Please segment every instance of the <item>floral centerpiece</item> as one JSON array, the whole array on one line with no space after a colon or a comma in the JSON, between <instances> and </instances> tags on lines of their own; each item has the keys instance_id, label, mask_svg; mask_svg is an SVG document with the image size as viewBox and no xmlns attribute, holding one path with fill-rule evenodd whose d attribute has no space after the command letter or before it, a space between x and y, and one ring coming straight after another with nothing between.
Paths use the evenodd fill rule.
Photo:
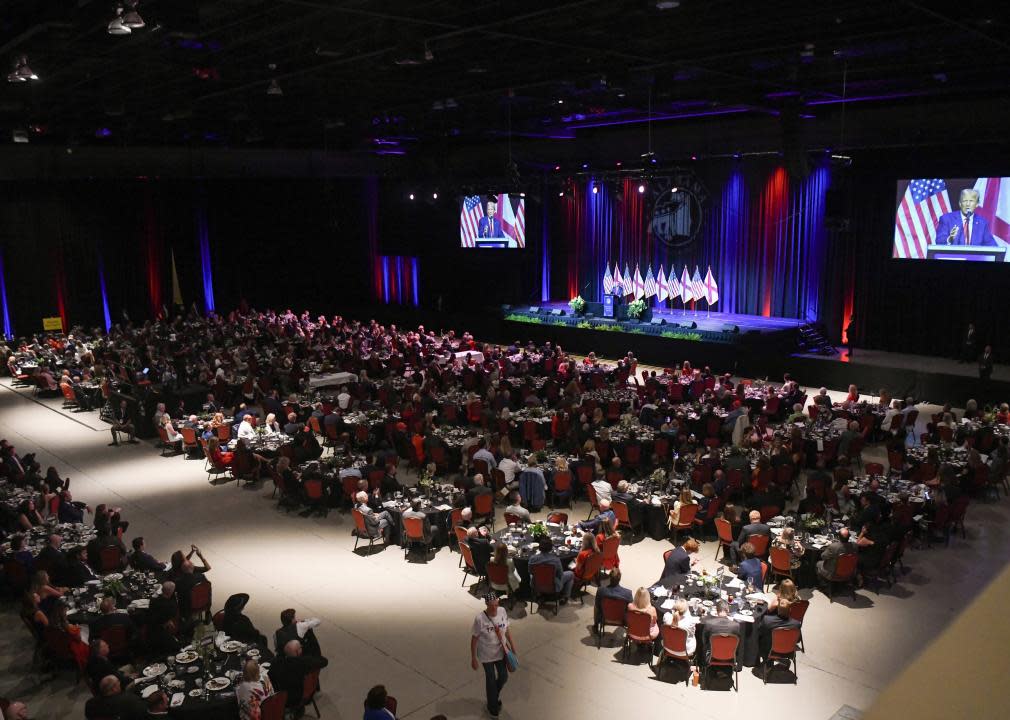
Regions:
<instances>
[{"instance_id":1,"label":"floral centerpiece","mask_svg":"<svg viewBox=\"0 0 1010 720\"><path fill-rule=\"evenodd\" d=\"M118 597L124 594L126 589L121 580L107 579L103 581L103 592L105 595Z\"/></svg>"},{"instance_id":2,"label":"floral centerpiece","mask_svg":"<svg viewBox=\"0 0 1010 720\"><path fill-rule=\"evenodd\" d=\"M645 301L642 299L636 299L627 305L627 312L629 317L637 320L641 317L647 307Z\"/></svg>"},{"instance_id":3,"label":"floral centerpiece","mask_svg":"<svg viewBox=\"0 0 1010 720\"><path fill-rule=\"evenodd\" d=\"M434 484L434 478L437 468L436 463L428 463L421 472L417 485L423 490L428 497L430 497Z\"/></svg>"},{"instance_id":4,"label":"floral centerpiece","mask_svg":"<svg viewBox=\"0 0 1010 720\"><path fill-rule=\"evenodd\" d=\"M548 536L548 530L543 522L537 522L529 525L528 530L531 535L536 538L540 538Z\"/></svg>"},{"instance_id":5,"label":"floral centerpiece","mask_svg":"<svg viewBox=\"0 0 1010 720\"><path fill-rule=\"evenodd\" d=\"M580 295L577 295L569 301L569 305L573 313L577 315L581 315L585 312L586 302Z\"/></svg>"}]
</instances>

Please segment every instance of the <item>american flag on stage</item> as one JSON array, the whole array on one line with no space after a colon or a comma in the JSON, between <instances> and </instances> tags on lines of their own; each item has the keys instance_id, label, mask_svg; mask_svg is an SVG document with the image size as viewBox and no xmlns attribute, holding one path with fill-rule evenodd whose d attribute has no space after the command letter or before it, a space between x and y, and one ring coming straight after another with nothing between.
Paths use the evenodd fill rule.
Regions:
<instances>
[{"instance_id":1,"label":"american flag on stage","mask_svg":"<svg viewBox=\"0 0 1010 720\"><path fill-rule=\"evenodd\" d=\"M701 299L705 297L705 287L704 282L700 274L698 266L697 265L691 281L692 285L692 293L696 299Z\"/></svg>"},{"instance_id":2,"label":"american flag on stage","mask_svg":"<svg viewBox=\"0 0 1010 720\"><path fill-rule=\"evenodd\" d=\"M704 280L705 294L706 299L709 306L718 302L719 298L719 289L711 270L711 267L709 266Z\"/></svg>"},{"instance_id":3,"label":"american flag on stage","mask_svg":"<svg viewBox=\"0 0 1010 720\"><path fill-rule=\"evenodd\" d=\"M644 293L646 298L656 297L658 291L657 284L650 264L647 270L646 279L645 277Z\"/></svg>"},{"instance_id":4,"label":"american flag on stage","mask_svg":"<svg viewBox=\"0 0 1010 720\"><path fill-rule=\"evenodd\" d=\"M668 293L669 299L674 301L680 298L682 294L683 288L681 283L675 271L675 266L671 266L671 271L667 277Z\"/></svg>"},{"instance_id":5,"label":"american flag on stage","mask_svg":"<svg viewBox=\"0 0 1010 720\"><path fill-rule=\"evenodd\" d=\"M519 248L524 248L525 244L525 199L521 197L513 198L506 194L498 196L498 205L505 234L514 239Z\"/></svg>"},{"instance_id":6,"label":"american flag on stage","mask_svg":"<svg viewBox=\"0 0 1010 720\"><path fill-rule=\"evenodd\" d=\"M927 245L932 244L935 238L936 227L941 215L951 211L951 206L944 179L913 179L909 183L896 214L894 246L892 256L897 258L914 259L925 259Z\"/></svg>"},{"instance_id":7,"label":"american flag on stage","mask_svg":"<svg viewBox=\"0 0 1010 720\"><path fill-rule=\"evenodd\" d=\"M603 289L604 295L608 295L612 294L614 285L614 280L610 270L609 262L605 269L605 272L603 278Z\"/></svg>"},{"instance_id":8,"label":"american flag on stage","mask_svg":"<svg viewBox=\"0 0 1010 720\"><path fill-rule=\"evenodd\" d=\"M682 300L685 305L696 298L693 292L692 279L687 267L685 266L681 278L681 296Z\"/></svg>"},{"instance_id":9,"label":"american flag on stage","mask_svg":"<svg viewBox=\"0 0 1010 720\"><path fill-rule=\"evenodd\" d=\"M634 279L630 270L630 266L626 263L624 272L623 283L624 296L632 295L634 292Z\"/></svg>"},{"instance_id":10,"label":"american flag on stage","mask_svg":"<svg viewBox=\"0 0 1010 720\"><path fill-rule=\"evenodd\" d=\"M483 204L481 196L477 195L473 195L464 197L460 219L461 247L471 248L475 247L474 239L476 238L480 219L484 216Z\"/></svg>"},{"instance_id":11,"label":"american flag on stage","mask_svg":"<svg viewBox=\"0 0 1010 720\"><path fill-rule=\"evenodd\" d=\"M614 271L613 275L612 292L618 293L622 295L624 294L624 281L620 273L619 266L615 263Z\"/></svg>"},{"instance_id":12,"label":"american flag on stage","mask_svg":"<svg viewBox=\"0 0 1010 720\"><path fill-rule=\"evenodd\" d=\"M667 280L664 268L661 264L656 281L658 298L660 302L666 301L670 295L668 289Z\"/></svg>"},{"instance_id":13,"label":"american flag on stage","mask_svg":"<svg viewBox=\"0 0 1010 720\"><path fill-rule=\"evenodd\" d=\"M987 219L992 234L997 244L1002 247L1010 247L1010 177L993 177L989 178L979 178L973 187L979 194L979 204L974 213ZM1010 253L1005 261L1010 262Z\"/></svg>"}]
</instances>

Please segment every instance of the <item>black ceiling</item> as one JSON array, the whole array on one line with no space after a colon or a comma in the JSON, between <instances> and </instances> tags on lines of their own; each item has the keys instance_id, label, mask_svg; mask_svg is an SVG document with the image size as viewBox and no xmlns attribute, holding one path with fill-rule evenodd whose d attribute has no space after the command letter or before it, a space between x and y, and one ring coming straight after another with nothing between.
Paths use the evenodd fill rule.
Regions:
<instances>
[{"instance_id":1,"label":"black ceiling","mask_svg":"<svg viewBox=\"0 0 1010 720\"><path fill-rule=\"evenodd\" d=\"M106 29L118 3L101 0L5 0L0 18L0 58L10 69L25 54L39 81L0 84L0 143L10 143L14 129L25 131L32 143L125 146L301 147L396 155L450 151L511 137L516 141L600 137L610 125L639 128L646 144L646 119L663 128L691 118L776 119L784 125L837 112L843 107L896 106L956 102L971 106L1010 95L1008 25L998 3L979 4L983 12L961 10L955 3L681 0L678 7L663 9L648 1L509 2L264 0L142 0L137 7L147 25L128 36L111 36ZM276 80L284 95L268 95L270 80Z\"/></svg>"}]
</instances>

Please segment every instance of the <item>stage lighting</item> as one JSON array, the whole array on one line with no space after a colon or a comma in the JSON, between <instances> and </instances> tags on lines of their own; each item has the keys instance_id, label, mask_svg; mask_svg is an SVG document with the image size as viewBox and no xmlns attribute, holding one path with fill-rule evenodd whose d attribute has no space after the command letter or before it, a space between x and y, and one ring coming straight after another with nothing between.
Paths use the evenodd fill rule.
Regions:
<instances>
[{"instance_id":1,"label":"stage lighting","mask_svg":"<svg viewBox=\"0 0 1010 720\"><path fill-rule=\"evenodd\" d=\"M592 189L592 193L594 194L598 194L598 187L594 185Z\"/></svg>"},{"instance_id":2,"label":"stage lighting","mask_svg":"<svg viewBox=\"0 0 1010 720\"><path fill-rule=\"evenodd\" d=\"M644 184L640 184L638 187L638 192L641 194L645 192L645 188Z\"/></svg>"},{"instance_id":3,"label":"stage lighting","mask_svg":"<svg viewBox=\"0 0 1010 720\"><path fill-rule=\"evenodd\" d=\"M671 189L671 193L674 194L678 192L678 187L674 187Z\"/></svg>"},{"instance_id":4,"label":"stage lighting","mask_svg":"<svg viewBox=\"0 0 1010 720\"><path fill-rule=\"evenodd\" d=\"M559 191L559 197L564 197L565 194L563 190L561 191Z\"/></svg>"},{"instance_id":5,"label":"stage lighting","mask_svg":"<svg viewBox=\"0 0 1010 720\"><path fill-rule=\"evenodd\" d=\"M133 29L143 28L146 25L144 21L137 10L138 0L129 0L128 3L130 9L123 14L122 19L122 24L126 27Z\"/></svg>"},{"instance_id":6,"label":"stage lighting","mask_svg":"<svg viewBox=\"0 0 1010 720\"><path fill-rule=\"evenodd\" d=\"M691 160L694 161L698 160L697 159L697 156L693 154L691 156Z\"/></svg>"},{"instance_id":7,"label":"stage lighting","mask_svg":"<svg viewBox=\"0 0 1010 720\"><path fill-rule=\"evenodd\" d=\"M435 192L432 194L432 198L435 200L439 199L438 198L438 194L439 193Z\"/></svg>"},{"instance_id":8,"label":"stage lighting","mask_svg":"<svg viewBox=\"0 0 1010 720\"><path fill-rule=\"evenodd\" d=\"M116 17L110 21L107 27L108 33L114 35L128 35L132 33L132 29L124 24L123 13L123 7L116 7Z\"/></svg>"},{"instance_id":9,"label":"stage lighting","mask_svg":"<svg viewBox=\"0 0 1010 720\"><path fill-rule=\"evenodd\" d=\"M560 171L560 165L555 165L554 168L555 171Z\"/></svg>"},{"instance_id":10,"label":"stage lighting","mask_svg":"<svg viewBox=\"0 0 1010 720\"><path fill-rule=\"evenodd\" d=\"M409 198L411 201L415 200L415 195L412 193L409 194Z\"/></svg>"}]
</instances>

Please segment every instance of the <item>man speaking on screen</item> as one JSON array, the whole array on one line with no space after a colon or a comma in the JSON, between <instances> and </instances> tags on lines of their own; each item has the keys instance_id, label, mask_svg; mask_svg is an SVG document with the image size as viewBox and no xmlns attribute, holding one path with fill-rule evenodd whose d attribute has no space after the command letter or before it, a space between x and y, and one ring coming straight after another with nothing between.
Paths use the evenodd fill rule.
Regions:
<instances>
[{"instance_id":1,"label":"man speaking on screen","mask_svg":"<svg viewBox=\"0 0 1010 720\"><path fill-rule=\"evenodd\" d=\"M990 230L989 224L985 218L975 214L980 199L978 190L967 188L961 190L959 200L959 210L944 214L940 217L937 227L935 241L936 245L996 246L997 244Z\"/></svg>"},{"instance_id":2,"label":"man speaking on screen","mask_svg":"<svg viewBox=\"0 0 1010 720\"><path fill-rule=\"evenodd\" d=\"M494 196L489 196L486 201L486 216L479 219L477 235L478 238L501 238L505 237L504 231L501 222L497 217L497 198Z\"/></svg>"}]
</instances>

